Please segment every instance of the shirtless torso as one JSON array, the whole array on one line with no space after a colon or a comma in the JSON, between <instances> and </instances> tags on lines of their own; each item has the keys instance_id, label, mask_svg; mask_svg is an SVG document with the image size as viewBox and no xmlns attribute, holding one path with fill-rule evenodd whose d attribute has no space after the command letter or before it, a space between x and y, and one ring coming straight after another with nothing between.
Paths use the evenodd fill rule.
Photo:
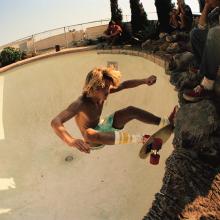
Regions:
<instances>
[{"instance_id":1,"label":"shirtless torso","mask_svg":"<svg viewBox=\"0 0 220 220\"><path fill-rule=\"evenodd\" d=\"M75 119L76 123L82 134L83 135L86 129L90 128L94 128L98 125L102 111L103 107L104 101L95 103L91 98L80 96L76 102L79 102L81 106L81 111L79 112L75 115Z\"/></svg>"}]
</instances>

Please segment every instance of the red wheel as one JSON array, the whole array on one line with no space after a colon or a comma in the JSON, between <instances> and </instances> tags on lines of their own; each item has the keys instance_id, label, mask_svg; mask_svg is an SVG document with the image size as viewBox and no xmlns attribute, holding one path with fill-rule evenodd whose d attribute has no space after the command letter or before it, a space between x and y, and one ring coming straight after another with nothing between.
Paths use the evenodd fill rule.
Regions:
<instances>
[{"instance_id":1,"label":"red wheel","mask_svg":"<svg viewBox=\"0 0 220 220\"><path fill-rule=\"evenodd\" d=\"M152 149L155 150L159 151L161 148L163 143L162 139L158 138L154 138L153 143Z\"/></svg>"},{"instance_id":2,"label":"red wheel","mask_svg":"<svg viewBox=\"0 0 220 220\"><path fill-rule=\"evenodd\" d=\"M161 155L157 154L152 153L150 156L150 162L152 165L156 165L159 164L160 156Z\"/></svg>"}]
</instances>

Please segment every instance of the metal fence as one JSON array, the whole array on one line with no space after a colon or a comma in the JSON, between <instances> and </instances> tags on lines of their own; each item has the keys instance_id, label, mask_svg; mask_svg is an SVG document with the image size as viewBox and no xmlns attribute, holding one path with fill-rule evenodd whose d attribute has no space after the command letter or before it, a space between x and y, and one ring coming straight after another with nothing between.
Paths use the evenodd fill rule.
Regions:
<instances>
[{"instance_id":1,"label":"metal fence","mask_svg":"<svg viewBox=\"0 0 220 220\"><path fill-rule=\"evenodd\" d=\"M54 50L57 44L60 49L69 48L77 46L83 46L86 40L90 39L94 40L103 35L104 30L106 29L110 19L103 19L101 20L84 23L72 25L54 29L49 30L32 35L15 41L5 45L0 46L0 51L7 47L11 47L18 48L22 51L26 52L29 56L33 56L33 55L45 53ZM123 22L129 22L132 16L129 15L123 15ZM152 18L157 12L149 12L148 17Z\"/></svg>"},{"instance_id":2,"label":"metal fence","mask_svg":"<svg viewBox=\"0 0 220 220\"><path fill-rule=\"evenodd\" d=\"M103 20L95 21L84 23L58 28L35 34L15 41L0 47L0 51L6 47L11 47L18 48L22 51L24 51L28 54L39 54L54 50L55 46L59 44L59 48L68 48L76 46L82 44L85 40L90 39L95 39L102 35L108 24L109 19L105 19Z\"/></svg>"},{"instance_id":3,"label":"metal fence","mask_svg":"<svg viewBox=\"0 0 220 220\"><path fill-rule=\"evenodd\" d=\"M37 55L35 54L40 54L54 50L57 44L60 49L69 48L77 46L82 46L85 42L85 40L94 40L103 35L103 33L106 29L110 19L103 19L101 20L84 23L77 24L63 27L49 30L32 35L15 41L4 45L0 46L0 52L6 47L11 47L18 48L22 51L26 52L30 56ZM126 22L130 20L130 15L125 15L123 19Z\"/></svg>"}]
</instances>

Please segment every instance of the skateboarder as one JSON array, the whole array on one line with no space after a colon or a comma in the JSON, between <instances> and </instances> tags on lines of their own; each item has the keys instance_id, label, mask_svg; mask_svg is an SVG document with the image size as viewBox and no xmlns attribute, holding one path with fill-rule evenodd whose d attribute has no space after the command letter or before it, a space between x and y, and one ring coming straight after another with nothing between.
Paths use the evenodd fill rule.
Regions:
<instances>
[{"instance_id":1,"label":"skateboarder","mask_svg":"<svg viewBox=\"0 0 220 220\"><path fill-rule=\"evenodd\" d=\"M93 144L104 145L126 144L131 143L143 143L144 135L133 135L123 131L121 131L128 122L134 119L150 124L159 125L162 127L173 122L174 112L168 118L161 118L146 111L133 106L129 106L126 108L119 110L107 117L104 121L100 122L100 116L102 112L103 105L109 94L121 91L122 90L139 86L144 84L150 86L156 82L156 77L153 75L144 79L140 79L128 80L121 83L120 82L121 73L110 67L108 68L96 68L89 72L86 79L82 95L52 120L51 125L55 132L65 143L71 147L75 147L82 152L89 153L90 149ZM66 129L63 124L75 116L76 123L84 139L79 139L72 136Z\"/></svg>"}]
</instances>

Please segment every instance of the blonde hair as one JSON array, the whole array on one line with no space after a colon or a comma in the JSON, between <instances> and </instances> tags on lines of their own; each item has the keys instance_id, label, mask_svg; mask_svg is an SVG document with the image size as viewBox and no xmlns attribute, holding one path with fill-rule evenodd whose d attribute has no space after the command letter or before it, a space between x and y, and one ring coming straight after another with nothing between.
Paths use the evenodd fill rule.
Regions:
<instances>
[{"instance_id":1,"label":"blonde hair","mask_svg":"<svg viewBox=\"0 0 220 220\"><path fill-rule=\"evenodd\" d=\"M88 95L86 94L90 94L91 90L94 90L98 88L96 87L100 87L104 88L107 79L111 80L114 87L118 87L120 83L121 75L120 71L115 70L115 68L111 67L97 67L99 68L95 68L87 74L86 80L85 83L83 90L83 94Z\"/></svg>"}]
</instances>

